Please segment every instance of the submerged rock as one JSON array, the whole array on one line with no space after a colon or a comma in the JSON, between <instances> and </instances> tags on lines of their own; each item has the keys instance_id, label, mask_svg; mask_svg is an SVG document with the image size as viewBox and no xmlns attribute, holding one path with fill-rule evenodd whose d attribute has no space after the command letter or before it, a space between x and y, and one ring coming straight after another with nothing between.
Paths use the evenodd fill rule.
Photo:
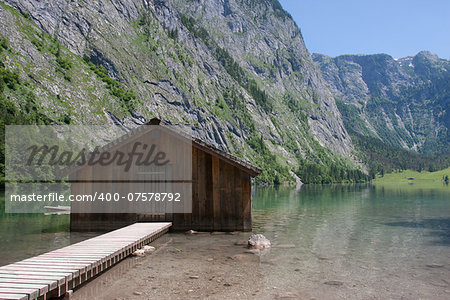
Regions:
<instances>
[{"instance_id":1,"label":"submerged rock","mask_svg":"<svg viewBox=\"0 0 450 300\"><path fill-rule=\"evenodd\" d=\"M139 249L137 250L131 254L134 256L145 256L145 250L143 249Z\"/></svg>"},{"instance_id":2,"label":"submerged rock","mask_svg":"<svg viewBox=\"0 0 450 300\"><path fill-rule=\"evenodd\" d=\"M138 249L131 254L134 256L145 256L146 253L152 252L156 250L156 248L152 246L146 245L143 248L139 249Z\"/></svg>"},{"instance_id":3,"label":"submerged rock","mask_svg":"<svg viewBox=\"0 0 450 300\"><path fill-rule=\"evenodd\" d=\"M156 250L156 248L152 246L146 245L143 247L143 249L145 253L150 252L152 252Z\"/></svg>"},{"instance_id":4,"label":"submerged rock","mask_svg":"<svg viewBox=\"0 0 450 300\"><path fill-rule=\"evenodd\" d=\"M248 246L251 248L255 248L259 249L270 248L271 244L270 242L264 235L260 234L255 234L251 235L248 241Z\"/></svg>"}]
</instances>

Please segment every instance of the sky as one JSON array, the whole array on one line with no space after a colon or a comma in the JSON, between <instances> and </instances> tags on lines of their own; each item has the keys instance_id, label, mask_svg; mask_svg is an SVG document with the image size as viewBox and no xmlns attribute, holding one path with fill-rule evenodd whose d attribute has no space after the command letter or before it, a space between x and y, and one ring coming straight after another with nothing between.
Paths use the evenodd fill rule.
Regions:
<instances>
[{"instance_id":1,"label":"sky","mask_svg":"<svg viewBox=\"0 0 450 300\"><path fill-rule=\"evenodd\" d=\"M300 28L308 50L312 53L316 52L326 54L333 57L344 54L366 54L385 53L395 57L412 56L423 50L427 50L443 58L450 59L450 0L296 0L279 0L284 9L290 13Z\"/></svg>"}]
</instances>

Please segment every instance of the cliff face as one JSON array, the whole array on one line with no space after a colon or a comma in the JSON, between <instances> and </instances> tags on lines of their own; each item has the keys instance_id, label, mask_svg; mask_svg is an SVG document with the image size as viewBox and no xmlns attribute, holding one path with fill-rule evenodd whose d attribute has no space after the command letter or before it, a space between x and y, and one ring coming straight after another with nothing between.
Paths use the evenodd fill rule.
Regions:
<instances>
[{"instance_id":1,"label":"cliff face","mask_svg":"<svg viewBox=\"0 0 450 300\"><path fill-rule=\"evenodd\" d=\"M300 31L289 15L283 11L277 1L228 0L224 1L190 1L172 0L171 2L181 14L186 15L194 19L196 23L205 28L209 35L219 47L226 49L237 63L244 68L250 77L256 80L261 87L269 94L274 106L273 114L280 128L288 128L297 141L301 141L298 147L302 148L308 143L304 133L314 136L323 145L342 155L348 155L351 148L351 143L345 131L333 98L313 64L311 57L306 48ZM307 114L307 128L298 121L298 111L302 111ZM283 132L273 132L278 139L283 137Z\"/></svg>"},{"instance_id":2,"label":"cliff face","mask_svg":"<svg viewBox=\"0 0 450 300\"><path fill-rule=\"evenodd\" d=\"M277 1L251 1L247 0L201 1L137 1L100 0L96 1L71 1L3 0L0 6L0 31L11 47L2 57L5 68L16 71L24 84L22 91L8 92L8 97L21 108L25 105L24 92L31 92L41 112L56 122L63 120L78 124L103 124L109 122L117 126L134 127L155 116L176 124L181 124L196 136L217 147L243 157L264 168L267 162L262 153L267 149L276 156L276 165L267 165L273 175L280 172L277 166L295 169L299 158L333 161L339 157L350 157L353 147L333 98L305 46L299 29ZM313 154L319 151L326 153L318 158Z\"/></svg>"},{"instance_id":3,"label":"cliff face","mask_svg":"<svg viewBox=\"0 0 450 300\"><path fill-rule=\"evenodd\" d=\"M329 87L340 104L341 111L348 127L360 134L377 137L388 144L428 154L436 154L448 152L450 144L449 130L450 126L450 117L449 113L450 103L450 62L425 51L419 53L415 56L396 59L384 54L374 55L346 55L333 58L320 54L313 54L314 61L318 64Z\"/></svg>"}]
</instances>

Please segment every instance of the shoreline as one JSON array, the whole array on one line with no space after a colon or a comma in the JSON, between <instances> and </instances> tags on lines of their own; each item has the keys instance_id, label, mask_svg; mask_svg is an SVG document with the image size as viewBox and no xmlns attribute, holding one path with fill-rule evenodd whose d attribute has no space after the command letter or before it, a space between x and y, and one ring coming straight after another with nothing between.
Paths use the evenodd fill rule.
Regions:
<instances>
[{"instance_id":1,"label":"shoreline","mask_svg":"<svg viewBox=\"0 0 450 300\"><path fill-rule=\"evenodd\" d=\"M129 257L109 270L76 289L70 299L74 300L89 299L185 299L224 299L251 298L264 299L262 283L263 275L260 264L270 264L253 253L248 253L243 245L235 245L236 242L247 240L251 233L241 232L233 234L222 233L218 234L202 233L194 234L172 233L165 235L148 245L154 246L157 250L142 257ZM280 296L272 293L268 299Z\"/></svg>"}]
</instances>

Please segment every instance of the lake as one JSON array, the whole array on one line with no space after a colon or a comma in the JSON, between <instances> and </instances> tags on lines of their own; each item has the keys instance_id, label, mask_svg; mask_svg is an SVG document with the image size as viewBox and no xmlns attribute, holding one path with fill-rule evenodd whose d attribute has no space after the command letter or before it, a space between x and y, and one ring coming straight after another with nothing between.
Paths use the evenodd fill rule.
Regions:
<instances>
[{"instance_id":1,"label":"lake","mask_svg":"<svg viewBox=\"0 0 450 300\"><path fill-rule=\"evenodd\" d=\"M272 289L301 291L302 295L322 299L402 299L449 299L450 292L450 188L437 183L431 187L406 184L360 185L304 185L299 189L283 187L277 188L255 188L253 192L253 231L264 235L271 240L273 247L269 252L261 255L260 260L264 262L255 266L262 275L258 284L272 293ZM55 249L89 237L89 234L68 234L68 216L16 215L1 214L0 219L0 265ZM231 244L237 239L231 235L219 236L202 235L194 239L178 234L167 234L181 249L205 248L208 243ZM101 288L95 287L96 293L101 293Z\"/></svg>"},{"instance_id":2,"label":"lake","mask_svg":"<svg viewBox=\"0 0 450 300\"><path fill-rule=\"evenodd\" d=\"M0 266L15 262L53 250L67 246L97 235L96 233L69 233L70 218L69 215L54 215L32 214L5 214L4 203L4 191L0 191Z\"/></svg>"},{"instance_id":3,"label":"lake","mask_svg":"<svg viewBox=\"0 0 450 300\"><path fill-rule=\"evenodd\" d=\"M295 248L280 249L274 248L271 254L277 258L276 263L266 277L268 283L288 286L297 285L301 291L309 291L314 297L359 298L366 299L370 298L443 299L450 299L450 188L438 183L435 188L420 187L406 184L364 185L304 186L298 191L290 189L256 189L254 197L254 231L265 233L275 246L294 244ZM324 285L344 287L325 291Z\"/></svg>"}]
</instances>

